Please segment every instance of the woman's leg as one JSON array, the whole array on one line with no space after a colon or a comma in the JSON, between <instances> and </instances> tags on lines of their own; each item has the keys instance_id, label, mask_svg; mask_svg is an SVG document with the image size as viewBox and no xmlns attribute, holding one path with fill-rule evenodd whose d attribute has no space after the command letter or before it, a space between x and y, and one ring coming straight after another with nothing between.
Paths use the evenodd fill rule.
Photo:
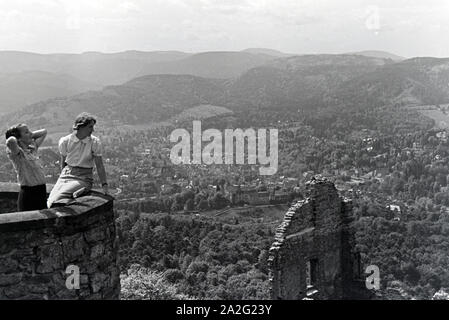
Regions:
<instances>
[{"instance_id":1,"label":"woman's leg","mask_svg":"<svg viewBox=\"0 0 449 320\"><path fill-rule=\"evenodd\" d=\"M53 204L66 204L73 199L73 193L78 190L84 187L91 187L87 183L81 180L72 179L66 178L60 178L55 185L52 190L48 198L47 203L48 207L51 208Z\"/></svg>"},{"instance_id":2,"label":"woman's leg","mask_svg":"<svg viewBox=\"0 0 449 320\"><path fill-rule=\"evenodd\" d=\"M46 185L44 184L45 185L40 185L36 187L36 209L34 210L38 210L47 209L47 198Z\"/></svg>"},{"instance_id":3,"label":"woman's leg","mask_svg":"<svg viewBox=\"0 0 449 320\"><path fill-rule=\"evenodd\" d=\"M53 203L56 199L58 195L59 190L62 188L62 181L61 177L59 177L56 183L53 187L51 191L47 200L47 207L50 209Z\"/></svg>"},{"instance_id":4,"label":"woman's leg","mask_svg":"<svg viewBox=\"0 0 449 320\"><path fill-rule=\"evenodd\" d=\"M47 203L49 209L55 204L63 205L67 204L71 200L73 200L73 193L83 188L91 189L93 180L92 177L92 169L88 169L72 167L66 166L62 171L60 176L56 184L53 188L48 198Z\"/></svg>"},{"instance_id":5,"label":"woman's leg","mask_svg":"<svg viewBox=\"0 0 449 320\"><path fill-rule=\"evenodd\" d=\"M21 186L20 188L17 203L17 212L26 211L25 208L24 190Z\"/></svg>"}]
</instances>

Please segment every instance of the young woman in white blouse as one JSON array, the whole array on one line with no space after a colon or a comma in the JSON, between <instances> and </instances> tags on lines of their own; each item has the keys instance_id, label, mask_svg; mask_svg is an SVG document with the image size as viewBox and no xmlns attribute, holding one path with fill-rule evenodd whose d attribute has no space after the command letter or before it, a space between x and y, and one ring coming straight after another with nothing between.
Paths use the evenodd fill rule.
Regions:
<instances>
[{"instance_id":1,"label":"young woman in white blouse","mask_svg":"<svg viewBox=\"0 0 449 320\"><path fill-rule=\"evenodd\" d=\"M62 171L58 180L50 194L47 203L49 207L66 204L75 197L85 193L92 189L93 183L93 167L96 166L99 177L104 193L108 195L108 187L105 169L102 158L102 146L99 138L92 135L97 120L91 115L87 113L81 113L75 120L72 134L62 137L59 141L59 150L61 157L60 163Z\"/></svg>"}]
</instances>

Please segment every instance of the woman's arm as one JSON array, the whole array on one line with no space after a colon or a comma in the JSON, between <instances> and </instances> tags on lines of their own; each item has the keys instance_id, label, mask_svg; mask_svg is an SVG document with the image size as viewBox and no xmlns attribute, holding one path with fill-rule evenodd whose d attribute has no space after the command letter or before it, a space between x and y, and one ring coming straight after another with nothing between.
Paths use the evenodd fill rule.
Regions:
<instances>
[{"instance_id":1,"label":"woman's arm","mask_svg":"<svg viewBox=\"0 0 449 320\"><path fill-rule=\"evenodd\" d=\"M45 129L40 129L42 130L37 130L32 133L32 137L35 141L38 147L39 146L43 143L47 135L47 130Z\"/></svg>"},{"instance_id":2,"label":"woman's arm","mask_svg":"<svg viewBox=\"0 0 449 320\"><path fill-rule=\"evenodd\" d=\"M66 156L60 155L60 169L62 172L63 168L66 166L65 159L66 161Z\"/></svg>"},{"instance_id":3,"label":"woman's arm","mask_svg":"<svg viewBox=\"0 0 449 320\"><path fill-rule=\"evenodd\" d=\"M102 158L102 156L94 156L94 159L97 170L102 187L105 194L109 194L108 189L106 173Z\"/></svg>"},{"instance_id":4,"label":"woman's arm","mask_svg":"<svg viewBox=\"0 0 449 320\"><path fill-rule=\"evenodd\" d=\"M17 155L19 152L19 148L17 140L14 136L12 136L8 138L6 142L6 146L10 149L12 154Z\"/></svg>"}]
</instances>

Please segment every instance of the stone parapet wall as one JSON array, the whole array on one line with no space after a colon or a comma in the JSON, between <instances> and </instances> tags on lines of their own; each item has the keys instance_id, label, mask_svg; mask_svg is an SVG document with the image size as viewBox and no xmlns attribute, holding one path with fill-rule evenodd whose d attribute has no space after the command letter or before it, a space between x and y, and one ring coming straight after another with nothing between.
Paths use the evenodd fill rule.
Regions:
<instances>
[{"instance_id":1,"label":"stone parapet wall","mask_svg":"<svg viewBox=\"0 0 449 320\"><path fill-rule=\"evenodd\" d=\"M0 299L118 299L120 292L120 274L117 262L118 244L116 238L115 221L112 198L94 192L89 195L78 199L73 203L65 207L36 211L6 213L0 214ZM74 284L69 277L76 276L73 270L67 269L71 265L79 268L79 288L68 288L66 282ZM12 203L14 197L8 192L0 192L0 203Z\"/></svg>"}]
</instances>

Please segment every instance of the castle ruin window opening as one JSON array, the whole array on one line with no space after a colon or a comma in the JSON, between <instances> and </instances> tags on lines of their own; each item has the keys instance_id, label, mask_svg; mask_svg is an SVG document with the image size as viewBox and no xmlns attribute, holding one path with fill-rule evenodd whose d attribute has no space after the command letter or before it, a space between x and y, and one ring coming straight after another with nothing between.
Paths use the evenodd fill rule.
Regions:
<instances>
[{"instance_id":1,"label":"castle ruin window opening","mask_svg":"<svg viewBox=\"0 0 449 320\"><path fill-rule=\"evenodd\" d=\"M311 259L307 261L306 266L306 283L307 289L311 288L315 286L317 282L318 270L318 259Z\"/></svg>"}]
</instances>

